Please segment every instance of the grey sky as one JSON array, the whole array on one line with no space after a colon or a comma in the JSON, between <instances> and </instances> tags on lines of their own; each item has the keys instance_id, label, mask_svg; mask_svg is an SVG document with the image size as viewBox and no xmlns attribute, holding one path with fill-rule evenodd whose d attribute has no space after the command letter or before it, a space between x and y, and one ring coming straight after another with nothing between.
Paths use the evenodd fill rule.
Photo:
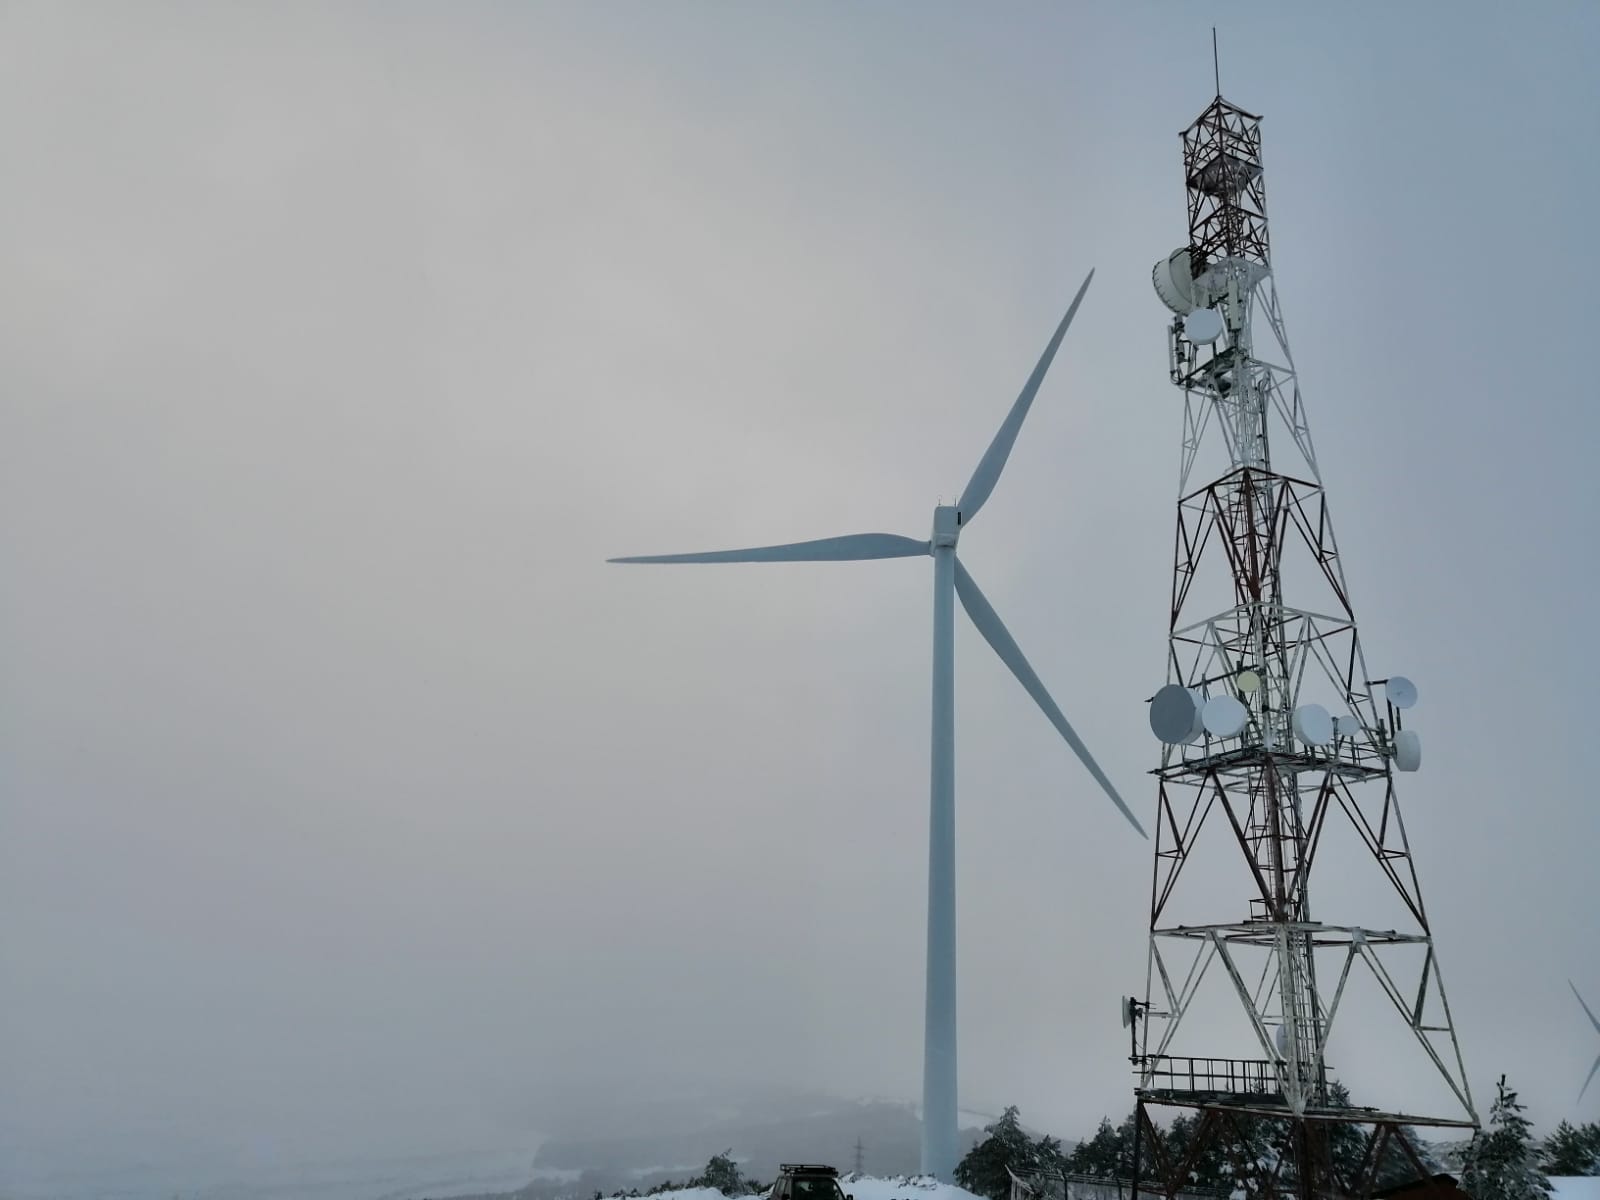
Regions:
<instances>
[{"instance_id":1,"label":"grey sky","mask_svg":"<svg viewBox=\"0 0 1600 1200\"><path fill-rule=\"evenodd\" d=\"M849 1093L915 1096L920 1070L927 753L928 564L658 569L606 567L606 555L711 548L877 529L923 536L934 502L956 495L1087 268L1097 279L964 559L1125 795L1153 808L1143 700L1161 680L1179 422L1149 266L1185 237L1177 133L1211 97L1210 23L1220 23L1224 93L1264 115L1274 261L1370 663L1419 682L1427 765L1405 788L1408 821L1475 1087L1508 1070L1542 1122L1583 1115L1572 1102L1595 1046L1564 979L1600 1003L1593 869L1600 819L1588 792L1596 501L1591 323L1600 11L1591 4L1489 5L902 5L12 5L0 14L3 435L0 439L0 914L0 1162L210 1152L260 1161L329 1149L488 1143L546 1121L560 1095L672 1081L788 1078ZM1073 1134L1130 1099L1116 997L1142 981L1149 857L969 627L957 641L962 1100ZM1379 1063L1349 1083L1381 1094Z\"/></svg>"}]
</instances>

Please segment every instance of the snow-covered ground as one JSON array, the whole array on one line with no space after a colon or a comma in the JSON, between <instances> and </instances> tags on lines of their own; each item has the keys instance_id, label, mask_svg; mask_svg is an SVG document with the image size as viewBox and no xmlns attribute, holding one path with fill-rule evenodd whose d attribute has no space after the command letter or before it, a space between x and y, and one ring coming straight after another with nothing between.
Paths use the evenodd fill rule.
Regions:
<instances>
[{"instance_id":1,"label":"snow-covered ground","mask_svg":"<svg viewBox=\"0 0 1600 1200\"><path fill-rule=\"evenodd\" d=\"M864 1178L841 1178L840 1185L843 1191L856 1200L983 1200L954 1184L941 1184L927 1177ZM658 1194L651 1200L724 1200L721 1193L713 1189L688 1188ZM754 1195L735 1200L762 1200ZM1574 1200L1591 1200L1587 1197L1578 1197Z\"/></svg>"},{"instance_id":2,"label":"snow-covered ground","mask_svg":"<svg viewBox=\"0 0 1600 1200\"><path fill-rule=\"evenodd\" d=\"M982 1200L973 1194L953 1184L941 1184L927 1177L885 1179L870 1177L840 1180L842 1189L856 1200Z\"/></svg>"}]
</instances>

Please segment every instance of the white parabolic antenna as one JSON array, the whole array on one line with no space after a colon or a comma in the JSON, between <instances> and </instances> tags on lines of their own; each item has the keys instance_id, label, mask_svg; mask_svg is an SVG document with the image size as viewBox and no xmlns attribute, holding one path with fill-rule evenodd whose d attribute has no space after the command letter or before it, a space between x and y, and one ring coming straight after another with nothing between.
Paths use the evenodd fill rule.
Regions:
<instances>
[{"instance_id":1,"label":"white parabolic antenna","mask_svg":"<svg viewBox=\"0 0 1600 1200\"><path fill-rule=\"evenodd\" d=\"M1262 682L1261 677L1255 670L1247 668L1238 673L1235 677L1235 685L1239 692L1249 695L1259 690Z\"/></svg>"},{"instance_id":2,"label":"white parabolic antenna","mask_svg":"<svg viewBox=\"0 0 1600 1200\"><path fill-rule=\"evenodd\" d=\"M1244 729L1248 721L1248 708L1233 696L1219 695L1207 699L1202 709L1202 722L1206 731L1214 737L1229 738L1239 735Z\"/></svg>"},{"instance_id":3,"label":"white parabolic antenna","mask_svg":"<svg viewBox=\"0 0 1600 1200\"><path fill-rule=\"evenodd\" d=\"M1159 690L1151 701L1149 713L1150 726L1155 736L1166 744L1177 745L1193 742L1202 732L1201 699L1197 692L1180 684L1168 684Z\"/></svg>"},{"instance_id":4,"label":"white parabolic antenna","mask_svg":"<svg viewBox=\"0 0 1600 1200\"><path fill-rule=\"evenodd\" d=\"M1414 706L1418 698L1417 687L1405 676L1391 676L1387 681L1386 686L1389 702L1396 708L1404 710Z\"/></svg>"},{"instance_id":5,"label":"white parabolic antenna","mask_svg":"<svg viewBox=\"0 0 1600 1200\"><path fill-rule=\"evenodd\" d=\"M1399 771L1413 772L1419 769L1421 762L1421 747L1419 735L1413 730L1401 730L1395 736L1395 765Z\"/></svg>"},{"instance_id":6,"label":"white parabolic antenna","mask_svg":"<svg viewBox=\"0 0 1600 1200\"><path fill-rule=\"evenodd\" d=\"M1152 280L1158 296L1167 307L1180 316L1186 315L1197 307L1193 294L1193 281L1188 247L1183 247L1175 251L1167 258L1157 263L1152 272Z\"/></svg>"},{"instance_id":7,"label":"white parabolic antenna","mask_svg":"<svg viewBox=\"0 0 1600 1200\"><path fill-rule=\"evenodd\" d=\"M1342 715L1334 718L1335 734L1339 737L1352 737L1359 736L1362 732L1364 727L1360 718L1353 715Z\"/></svg>"},{"instance_id":8,"label":"white parabolic antenna","mask_svg":"<svg viewBox=\"0 0 1600 1200\"><path fill-rule=\"evenodd\" d=\"M1223 333L1224 326L1223 317L1215 308L1196 308L1185 316L1184 325L1184 332L1189 341L1199 344L1209 344L1216 341Z\"/></svg>"},{"instance_id":9,"label":"white parabolic antenna","mask_svg":"<svg viewBox=\"0 0 1600 1200\"><path fill-rule=\"evenodd\" d=\"M1313 703L1297 707L1293 712L1292 723L1295 734L1304 744L1318 746L1325 745L1332 741L1334 733L1333 719L1323 706Z\"/></svg>"}]
</instances>

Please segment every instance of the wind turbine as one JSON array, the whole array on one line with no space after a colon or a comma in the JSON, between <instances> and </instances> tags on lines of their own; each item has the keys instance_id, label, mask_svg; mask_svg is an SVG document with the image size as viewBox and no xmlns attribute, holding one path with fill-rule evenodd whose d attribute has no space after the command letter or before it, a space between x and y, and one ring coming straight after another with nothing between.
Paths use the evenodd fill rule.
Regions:
<instances>
[{"instance_id":1,"label":"wind turbine","mask_svg":"<svg viewBox=\"0 0 1600 1200\"><path fill-rule=\"evenodd\" d=\"M1597 1032L1600 1033L1600 1022L1576 989L1575 985L1569 978L1569 986ZM1588 1087L1600 1069L1600 1055L1597 1055L1578 1097L1580 1103Z\"/></svg>"},{"instance_id":2,"label":"wind turbine","mask_svg":"<svg viewBox=\"0 0 1600 1200\"><path fill-rule=\"evenodd\" d=\"M1040 385L1092 279L1091 270L955 505L935 507L929 541L885 533L865 533L796 543L702 553L624 557L607 560L622 563L721 563L845 561L931 556L934 565L931 764L922 1172L949 1182L957 1160L955 910L953 600L958 595L970 619L1128 821L1144 836L1144 831L1040 681L1004 624L956 555L957 541L992 493Z\"/></svg>"}]
</instances>

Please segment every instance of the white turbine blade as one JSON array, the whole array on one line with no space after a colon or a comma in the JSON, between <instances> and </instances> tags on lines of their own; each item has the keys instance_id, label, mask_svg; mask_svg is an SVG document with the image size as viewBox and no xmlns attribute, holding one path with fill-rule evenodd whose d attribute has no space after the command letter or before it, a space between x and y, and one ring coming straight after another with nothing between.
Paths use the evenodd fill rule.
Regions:
<instances>
[{"instance_id":1,"label":"white turbine blade","mask_svg":"<svg viewBox=\"0 0 1600 1200\"><path fill-rule=\"evenodd\" d=\"M1032 697L1120 811L1141 835L1148 836L1057 706L995 611L958 559L955 564L956 589L965 609L979 631Z\"/></svg>"},{"instance_id":2,"label":"white turbine blade","mask_svg":"<svg viewBox=\"0 0 1600 1200\"><path fill-rule=\"evenodd\" d=\"M979 463L956 505L963 524L969 523L990 496L1002 472L1026 416L1045 375L1093 277L1091 269L1008 415Z\"/></svg>"},{"instance_id":3,"label":"white turbine blade","mask_svg":"<svg viewBox=\"0 0 1600 1200\"><path fill-rule=\"evenodd\" d=\"M1581 1102L1585 1093L1589 1085L1593 1080L1597 1072L1600 1071L1600 1056L1597 1057L1579 1094L1578 1101Z\"/></svg>"},{"instance_id":4,"label":"white turbine blade","mask_svg":"<svg viewBox=\"0 0 1600 1200\"><path fill-rule=\"evenodd\" d=\"M1597 1032L1600 1032L1600 1021L1589 1007L1577 990L1574 983L1569 979L1569 985L1578 1001L1583 1008Z\"/></svg>"},{"instance_id":5,"label":"white turbine blade","mask_svg":"<svg viewBox=\"0 0 1600 1200\"><path fill-rule=\"evenodd\" d=\"M896 535L881 533L866 533L797 543L721 551L666 555L618 557L606 560L613 563L731 563L754 562L841 561L883 559L927 555L930 551L930 543Z\"/></svg>"}]
</instances>

